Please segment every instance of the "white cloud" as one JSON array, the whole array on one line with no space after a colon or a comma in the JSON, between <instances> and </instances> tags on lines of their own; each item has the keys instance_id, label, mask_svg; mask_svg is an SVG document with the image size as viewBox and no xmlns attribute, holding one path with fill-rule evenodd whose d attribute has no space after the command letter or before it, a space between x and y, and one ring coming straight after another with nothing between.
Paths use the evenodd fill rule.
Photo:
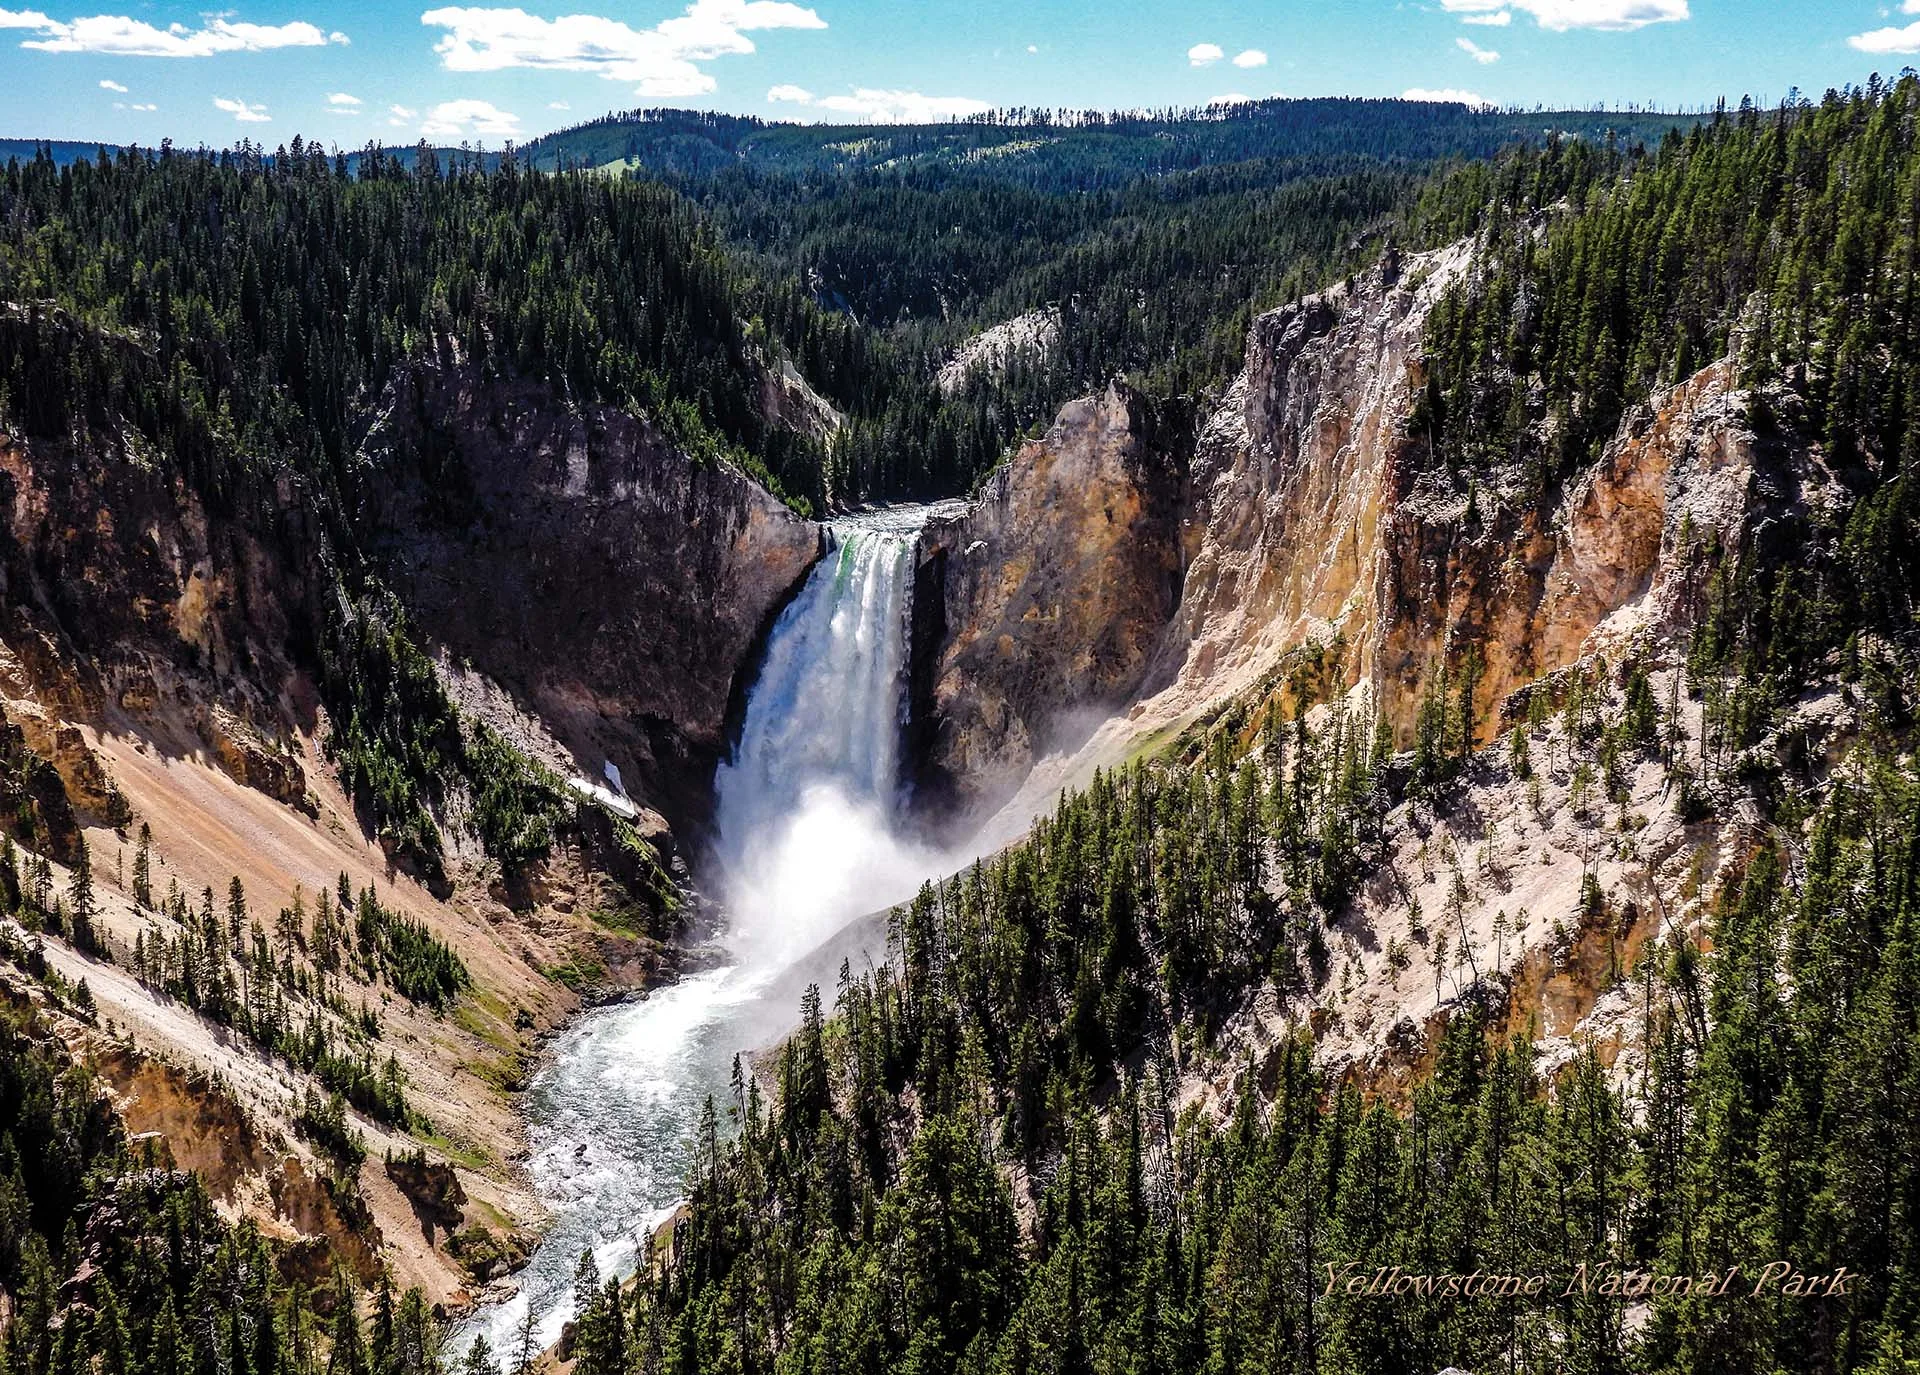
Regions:
<instances>
[{"instance_id":1,"label":"white cloud","mask_svg":"<svg viewBox=\"0 0 1920 1375\"><path fill-rule=\"evenodd\" d=\"M155 112L158 108L157 104L153 103L133 103L128 108L134 111L143 112Z\"/></svg>"},{"instance_id":2,"label":"white cloud","mask_svg":"<svg viewBox=\"0 0 1920 1375\"><path fill-rule=\"evenodd\" d=\"M804 88L793 84L779 84L770 88L766 95L767 102L809 104L814 98L812 93Z\"/></svg>"},{"instance_id":3,"label":"white cloud","mask_svg":"<svg viewBox=\"0 0 1920 1375\"><path fill-rule=\"evenodd\" d=\"M327 94L326 100L328 107L340 110L357 110L363 103L359 97L343 92L332 92Z\"/></svg>"},{"instance_id":4,"label":"white cloud","mask_svg":"<svg viewBox=\"0 0 1920 1375\"><path fill-rule=\"evenodd\" d=\"M823 29L827 27L814 10L782 0L693 0L684 13L643 31L600 16L575 14L549 20L516 8L443 7L422 13L421 23L449 31L434 46L447 70L470 72L533 68L590 72L610 80L636 82L636 94L660 99L708 94L716 81L696 64L722 56L755 52L749 31L776 29Z\"/></svg>"},{"instance_id":5,"label":"white cloud","mask_svg":"<svg viewBox=\"0 0 1920 1375\"><path fill-rule=\"evenodd\" d=\"M1462 22L1470 25L1504 27L1509 26L1513 18L1510 10L1502 9L1491 13L1462 15Z\"/></svg>"},{"instance_id":6,"label":"white cloud","mask_svg":"<svg viewBox=\"0 0 1920 1375\"><path fill-rule=\"evenodd\" d=\"M1028 44L1026 50L1028 54L1036 54L1040 51L1036 44Z\"/></svg>"},{"instance_id":7,"label":"white cloud","mask_svg":"<svg viewBox=\"0 0 1920 1375\"><path fill-rule=\"evenodd\" d=\"M128 87L110 79L102 79L99 83L99 88L123 94L128 93Z\"/></svg>"},{"instance_id":8,"label":"white cloud","mask_svg":"<svg viewBox=\"0 0 1920 1375\"><path fill-rule=\"evenodd\" d=\"M350 36L341 31L335 30L328 33L327 40L330 44L346 46L351 44Z\"/></svg>"},{"instance_id":9,"label":"white cloud","mask_svg":"<svg viewBox=\"0 0 1920 1375\"><path fill-rule=\"evenodd\" d=\"M1496 63L1500 60L1500 52L1480 47L1467 37L1456 38L1456 46L1480 64L1485 65Z\"/></svg>"},{"instance_id":10,"label":"white cloud","mask_svg":"<svg viewBox=\"0 0 1920 1375\"><path fill-rule=\"evenodd\" d=\"M570 103L563 100L556 100L548 103L547 109L561 111L567 111L571 109Z\"/></svg>"},{"instance_id":11,"label":"white cloud","mask_svg":"<svg viewBox=\"0 0 1920 1375\"><path fill-rule=\"evenodd\" d=\"M201 29L190 29L176 22L163 29L127 16L96 15L66 22L54 20L39 11L0 11L0 28L35 30L36 36L22 41L22 48L58 53L81 52L108 55L195 58L230 52L263 51L277 48L322 46L330 41L346 42L343 33L329 38L310 22L295 21L279 25L258 25L215 16Z\"/></svg>"},{"instance_id":12,"label":"white cloud","mask_svg":"<svg viewBox=\"0 0 1920 1375\"><path fill-rule=\"evenodd\" d=\"M248 123L258 123L271 122L264 105L231 98L214 97L212 103L219 110L232 114L237 122Z\"/></svg>"},{"instance_id":13,"label":"white cloud","mask_svg":"<svg viewBox=\"0 0 1920 1375\"><path fill-rule=\"evenodd\" d=\"M1190 65L1197 67L1209 66L1220 61L1225 56L1224 51L1219 45L1212 43L1199 43L1189 48L1187 55Z\"/></svg>"},{"instance_id":14,"label":"white cloud","mask_svg":"<svg viewBox=\"0 0 1920 1375\"><path fill-rule=\"evenodd\" d=\"M1462 104L1478 108L1492 105L1484 97L1475 92L1453 88L1432 89L1415 87L1405 90L1399 98L1409 101Z\"/></svg>"},{"instance_id":15,"label":"white cloud","mask_svg":"<svg viewBox=\"0 0 1920 1375\"><path fill-rule=\"evenodd\" d=\"M406 127L416 116L417 112L413 109L397 104L391 104L388 111L389 115L387 122L390 127L401 128Z\"/></svg>"},{"instance_id":16,"label":"white cloud","mask_svg":"<svg viewBox=\"0 0 1920 1375\"><path fill-rule=\"evenodd\" d=\"M1252 69L1266 66L1269 60L1266 52L1256 49L1248 49L1237 54L1232 60L1234 66L1243 69Z\"/></svg>"},{"instance_id":17,"label":"white cloud","mask_svg":"<svg viewBox=\"0 0 1920 1375\"><path fill-rule=\"evenodd\" d=\"M1920 20L1902 27L1887 27L1852 36L1848 40L1849 45L1859 51L1870 54L1909 54L1920 52ZM1909 13L1920 12L1910 6L1902 6Z\"/></svg>"},{"instance_id":18,"label":"white cloud","mask_svg":"<svg viewBox=\"0 0 1920 1375\"><path fill-rule=\"evenodd\" d=\"M872 88L858 88L850 95L821 97L815 104L819 108L879 123L933 123L986 112L993 107L987 102L971 98L927 96L919 92Z\"/></svg>"},{"instance_id":19,"label":"white cloud","mask_svg":"<svg viewBox=\"0 0 1920 1375\"><path fill-rule=\"evenodd\" d=\"M1468 22L1504 23L1508 20L1494 17L1514 10L1531 15L1542 28L1558 32L1572 29L1631 30L1653 24L1690 19L1689 0L1441 0L1445 11L1466 17Z\"/></svg>"},{"instance_id":20,"label":"white cloud","mask_svg":"<svg viewBox=\"0 0 1920 1375\"><path fill-rule=\"evenodd\" d=\"M470 135L477 136L518 137L520 121L517 115L501 110L487 101L468 98L439 103L429 110L420 127L421 134L430 138L458 138Z\"/></svg>"},{"instance_id":21,"label":"white cloud","mask_svg":"<svg viewBox=\"0 0 1920 1375\"><path fill-rule=\"evenodd\" d=\"M1251 98L1242 93L1231 92L1212 98L1208 103L1210 107L1221 107L1249 103Z\"/></svg>"}]
</instances>

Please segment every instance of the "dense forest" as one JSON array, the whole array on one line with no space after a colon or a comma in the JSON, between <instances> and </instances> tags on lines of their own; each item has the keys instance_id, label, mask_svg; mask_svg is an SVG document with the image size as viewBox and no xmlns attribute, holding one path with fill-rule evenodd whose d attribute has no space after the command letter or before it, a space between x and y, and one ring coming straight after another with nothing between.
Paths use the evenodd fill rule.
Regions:
<instances>
[{"instance_id":1,"label":"dense forest","mask_svg":"<svg viewBox=\"0 0 1920 1375\"><path fill-rule=\"evenodd\" d=\"M1814 439L1854 497L1844 521L1813 512L1748 549L1699 549L1706 598L1682 662L1556 682L1498 749L1473 751L1472 691L1434 690L1407 753L1373 717L1271 683L1155 754L1099 776L1009 849L927 889L893 916L890 962L804 1000L795 1033L708 1115L691 1152L690 1205L630 1286L581 1263L569 1353L578 1375L884 1371L1073 1372L1912 1372L1920 1351L1920 790L1912 770L1920 207L1920 80L1701 118L1499 116L1380 102L1284 103L1204 118L1027 116L894 134L850 152L821 135L708 116L635 114L515 155L156 150L17 159L0 172L0 413L48 444L122 431L213 512L283 544L317 587L299 642L336 724L328 744L346 787L397 860L437 874L452 790L478 843L509 872L537 860L569 822L558 781L458 709L381 578L363 419L399 367L442 351L549 387L558 404L638 409L701 462L739 464L803 510L966 490L1065 398L1122 371L1172 407L1232 374L1251 311L1378 259L1471 234L1475 266L1430 320L1415 433L1489 530L1548 508L1650 391L1730 353L1752 390L1755 428ZM1655 763L1692 819L1741 820L1739 853L1713 880L1705 939L1668 931L1616 979L1634 994L1638 1070L1622 1077L1591 1052L1548 1066L1490 996L1463 998L1425 1077L1401 1102L1324 1072L1304 1026L1264 1065L1236 1066L1224 1121L1190 1104L1227 1017L1256 990L1302 1006L1333 978L1328 934L1407 816L1443 817L1469 781L1523 785L1533 762L1602 779ZM34 1375L425 1375L443 1363L424 1301L289 1274L274 1243L217 1215L203 1183L126 1134L38 1011L0 1010L0 1370ZM345 1113L419 1127L367 995L446 1008L470 979L457 956L366 888L292 894L276 923L251 913L244 890L152 893L142 838L134 889L172 934L111 954L151 991L318 1079L298 1128L339 1163L365 1152ZM0 906L19 927L92 948L90 854L79 839L67 893L5 843ZM1843 758L1812 762L1775 747L1795 696L1816 687L1846 694L1864 724ZM938 368L981 327L1045 308L1059 312L1051 344L943 388ZM790 432L761 409L759 379L789 361L847 417L829 438ZM1344 1281L1392 1271L1489 1279L1471 1293L1366 1294ZM83 1020L90 998L9 933L3 955ZM1848 1285L1834 1302L1753 1284L1773 1259ZM1684 1288L1565 1283L1601 1259L1621 1273L1692 1277ZM34 837L70 827L13 780ZM1564 1277L1543 1299L1506 1283L1542 1272ZM1566 920L1608 924L1597 887Z\"/></svg>"},{"instance_id":2,"label":"dense forest","mask_svg":"<svg viewBox=\"0 0 1920 1375\"><path fill-rule=\"evenodd\" d=\"M1071 799L1017 851L927 891L897 918L895 966L842 982L831 1021L812 994L778 1062L774 1102L744 1084L732 1145L711 1124L695 1156L691 1217L673 1230L665 1263L630 1294L588 1289L575 1350L587 1370L1429 1371L1441 1368L1604 1371L1905 1370L1914 1353L1915 1094L1920 1092L1912 780L1862 758L1811 820L1806 845L1760 844L1714 897L1711 956L1665 941L1630 973L1648 1056L1643 1073L1617 1084L1590 1051L1550 1074L1478 1014L1452 1020L1432 1072L1402 1111L1324 1078L1303 1028L1259 1090L1250 1064L1228 1123L1179 1107L1181 1075L1208 1038L1208 1016L1255 980L1313 979L1321 876L1367 855L1367 833L1395 785L1349 722L1319 737L1272 716L1237 762L1230 731L1215 731L1190 767L1136 766ZM1498 1286L1388 1298L1349 1293L1343 1280L1396 1268L1413 1275L1559 1276L1543 1299ZM1568 1287L1580 1263L1675 1277L1748 1272L1732 1296ZM1784 1287L1751 1293L1766 1261L1781 1256L1805 1273L1856 1275L1848 1304L1817 1304ZM1597 758L1629 737L1623 712L1605 729L1549 722L1575 757ZM1673 725L1659 720L1632 750L1653 750Z\"/></svg>"}]
</instances>

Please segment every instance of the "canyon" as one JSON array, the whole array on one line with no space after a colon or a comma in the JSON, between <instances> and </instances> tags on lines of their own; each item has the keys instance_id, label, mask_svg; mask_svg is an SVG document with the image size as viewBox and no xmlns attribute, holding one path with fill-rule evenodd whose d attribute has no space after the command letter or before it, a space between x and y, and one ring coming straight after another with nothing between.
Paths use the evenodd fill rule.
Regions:
<instances>
[{"instance_id":1,"label":"canyon","mask_svg":"<svg viewBox=\"0 0 1920 1375\"><path fill-rule=\"evenodd\" d=\"M374 1158L356 1171L368 1216L347 1219L312 1184L328 1167L292 1127L305 1087L298 1073L236 1047L117 968L49 942L51 963L89 988L99 1020L67 1022L77 1052L105 1067L129 1121L217 1180L223 1207L395 1274L455 1312L506 1292L493 1256L523 1252L550 1203L529 1191L518 1101L547 1036L576 1023L574 1046L606 1058L605 1022L575 1023L592 1001L648 988L650 1026L709 991L725 953L714 858L728 842L714 784L736 755L775 629L854 536L797 515L724 458L692 457L644 417L612 406L565 406L543 385L480 370L445 340L392 379L367 414L360 451L386 474L369 515L388 580L454 702L579 795L560 842L528 875L510 876L453 827L445 872L429 874L371 839L327 746L331 723L299 651L328 542L319 530L267 531L204 505L134 445L10 438L0 445L7 509L1 667L14 803L40 816L60 885L87 839L109 940L125 947L155 926L124 875L130 826L152 826L157 882L222 893L236 877L264 908L348 879L424 923L471 968L475 991L449 1016L386 997L384 1037L431 1126L423 1145L458 1180L460 1204L434 1214L415 1180L374 1163L423 1139L363 1121ZM1471 669L1473 739L1490 745L1526 711L1529 685L1570 675L1612 685L1630 655L1671 691L1703 596L1703 550L1742 547L1849 500L1813 442L1755 424L1753 399L1723 359L1650 398L1547 512L1526 499L1517 469L1466 489L1417 425L1424 327L1438 297L1477 270L1470 243L1403 258L1391 252L1344 283L1254 317L1239 375L1189 415L1120 381L1065 406L965 503L918 515L892 543L900 740L876 765L905 789L898 803L869 781L863 800L898 808L903 878L928 877L1011 839L1063 789L1226 718L1265 710L1376 714L1403 751L1434 688ZM1732 836L1687 820L1653 770L1627 784L1638 841L1617 847L1562 780L1532 797L1493 749L1470 772L1471 826L1396 813L1385 873L1421 875L1410 891L1428 912L1450 902L1441 851L1482 856L1457 917L1463 944L1499 948L1507 1023L1539 1022L1561 1050L1597 1035L1624 1054L1613 973L1660 921L1697 930L1699 870L1733 851ZM1463 990L1404 978L1388 951L1414 939L1405 888L1371 884L1332 928L1341 992L1303 1004L1267 994L1234 1013L1217 1056L1195 1068L1180 1092L1224 1112L1247 1056L1270 1055L1296 1021L1313 1025L1327 1060L1385 1093L1413 1082ZM1590 880L1635 914L1618 930L1564 930ZM1825 701L1802 713L1810 749L1834 749L1854 729L1849 706ZM831 425L794 378L767 405L813 427ZM702 1086L727 1067L717 1041L686 1071ZM644 1197L659 1212L677 1185L650 1175ZM619 912L654 913L664 934L634 930ZM867 736L891 728L884 714L853 718Z\"/></svg>"}]
</instances>

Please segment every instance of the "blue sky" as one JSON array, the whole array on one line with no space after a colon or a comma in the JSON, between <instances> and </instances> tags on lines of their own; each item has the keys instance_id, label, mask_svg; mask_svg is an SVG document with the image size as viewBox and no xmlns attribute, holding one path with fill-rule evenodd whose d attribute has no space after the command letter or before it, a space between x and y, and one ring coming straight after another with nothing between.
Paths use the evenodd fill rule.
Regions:
<instances>
[{"instance_id":1,"label":"blue sky","mask_svg":"<svg viewBox=\"0 0 1920 1375\"><path fill-rule=\"evenodd\" d=\"M520 0L520 4L369 4L343 0L241 0L219 12L166 0L50 0L44 9L0 9L0 136L226 144L244 136L271 146L298 134L353 148L373 140L503 143L634 105L696 106L791 119L875 120L929 118L1002 104L1113 108L1204 104L1221 98L1443 92L1505 104L1698 103L1750 93L1771 103L1795 85L1810 94L1920 62L1920 0L1188 0Z\"/></svg>"}]
</instances>

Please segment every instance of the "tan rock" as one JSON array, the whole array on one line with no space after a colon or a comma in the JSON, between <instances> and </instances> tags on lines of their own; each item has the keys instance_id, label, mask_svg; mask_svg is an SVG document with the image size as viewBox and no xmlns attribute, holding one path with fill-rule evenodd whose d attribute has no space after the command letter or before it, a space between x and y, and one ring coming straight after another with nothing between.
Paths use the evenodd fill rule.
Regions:
<instances>
[{"instance_id":1,"label":"tan rock","mask_svg":"<svg viewBox=\"0 0 1920 1375\"><path fill-rule=\"evenodd\" d=\"M996 804L1013 791L1039 754L1076 739L1125 702L1141 683L1153 645L1178 599L1180 560L1177 537L1182 465L1160 445L1146 401L1117 380L1101 396L1068 404L1045 436L1024 446L964 515L930 522L922 543L944 616L933 668L931 770L952 801L964 807Z\"/></svg>"}]
</instances>

